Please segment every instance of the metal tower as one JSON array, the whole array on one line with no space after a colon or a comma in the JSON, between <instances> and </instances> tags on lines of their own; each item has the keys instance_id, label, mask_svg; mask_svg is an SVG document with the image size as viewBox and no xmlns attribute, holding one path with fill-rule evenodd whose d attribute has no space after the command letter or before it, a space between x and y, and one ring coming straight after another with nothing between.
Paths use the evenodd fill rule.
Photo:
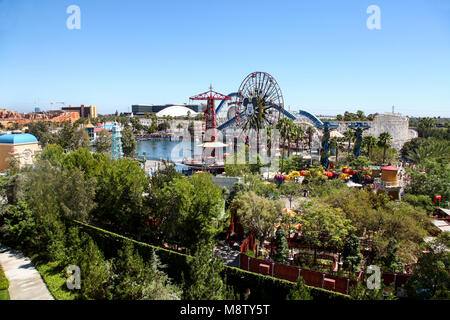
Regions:
<instances>
[{"instance_id":1,"label":"metal tower","mask_svg":"<svg viewBox=\"0 0 450 320\"><path fill-rule=\"evenodd\" d=\"M367 129L371 128L371 125L363 122L356 122L348 125L348 128L355 131L356 133L356 140L354 146L354 155L359 158L361 151L362 137L363 131L367 130Z\"/></svg>"},{"instance_id":2,"label":"metal tower","mask_svg":"<svg viewBox=\"0 0 450 320\"><path fill-rule=\"evenodd\" d=\"M210 90L201 94L191 97L190 100L207 100L207 107L204 113L206 120L206 125L205 132L209 134L208 141L203 142L214 142L217 136L217 125L215 104L215 100L230 100L230 97L219 93L212 90L212 84Z\"/></svg>"},{"instance_id":3,"label":"metal tower","mask_svg":"<svg viewBox=\"0 0 450 320\"><path fill-rule=\"evenodd\" d=\"M112 128L112 135L111 154L111 158L114 159L118 159L123 157L122 144L121 137L122 137L121 133L121 129L120 125L116 122L115 122Z\"/></svg>"},{"instance_id":4,"label":"metal tower","mask_svg":"<svg viewBox=\"0 0 450 320\"><path fill-rule=\"evenodd\" d=\"M322 144L321 149L321 163L325 170L327 170L329 162L328 158L330 157L329 147L330 131L333 129L338 127L340 125L329 123L331 122L325 121L323 124L318 127L323 130Z\"/></svg>"}]
</instances>

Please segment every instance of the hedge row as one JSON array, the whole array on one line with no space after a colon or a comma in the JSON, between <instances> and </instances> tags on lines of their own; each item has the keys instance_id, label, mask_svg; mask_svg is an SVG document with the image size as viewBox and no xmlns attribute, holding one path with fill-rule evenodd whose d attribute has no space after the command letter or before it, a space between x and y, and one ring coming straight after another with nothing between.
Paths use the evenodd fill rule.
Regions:
<instances>
[{"instance_id":1,"label":"hedge row","mask_svg":"<svg viewBox=\"0 0 450 320\"><path fill-rule=\"evenodd\" d=\"M7 290L9 287L9 282L5 275L1 265L0 266L0 290Z\"/></svg>"},{"instance_id":2,"label":"hedge row","mask_svg":"<svg viewBox=\"0 0 450 320\"><path fill-rule=\"evenodd\" d=\"M131 241L144 259L149 259L154 249L160 258L162 263L168 267L164 271L177 283L182 283L183 275L188 273L187 255L168 250L163 248L137 241L81 222L75 221L75 223L84 232L91 236L103 252L106 258L111 258L117 256L117 251L122 248L124 243ZM256 299L271 300L284 300L289 292L296 284L289 281L276 278L247 271L237 268L226 266L224 270L224 275L228 284L234 287L236 293L242 293L249 287L251 291L250 300ZM313 298L318 300L329 299L350 299L349 296L319 288L314 287L310 287Z\"/></svg>"}]
</instances>

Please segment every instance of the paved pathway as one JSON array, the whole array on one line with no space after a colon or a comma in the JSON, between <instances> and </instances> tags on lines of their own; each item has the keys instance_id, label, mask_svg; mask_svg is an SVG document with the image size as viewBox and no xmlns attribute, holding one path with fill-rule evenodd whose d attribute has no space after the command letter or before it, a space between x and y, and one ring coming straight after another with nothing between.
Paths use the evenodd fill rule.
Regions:
<instances>
[{"instance_id":1,"label":"paved pathway","mask_svg":"<svg viewBox=\"0 0 450 320\"><path fill-rule=\"evenodd\" d=\"M233 248L224 241L220 241L218 245L216 246L215 250L215 254L221 255L223 259L225 264L229 266L235 267L239 267L239 260L240 248L241 247L237 246Z\"/></svg>"},{"instance_id":2,"label":"paved pathway","mask_svg":"<svg viewBox=\"0 0 450 320\"><path fill-rule=\"evenodd\" d=\"M54 300L54 299L48 290L40 275L30 260L21 253L6 246L0 244L0 263L10 284L9 288L9 292L11 300Z\"/></svg>"}]
</instances>

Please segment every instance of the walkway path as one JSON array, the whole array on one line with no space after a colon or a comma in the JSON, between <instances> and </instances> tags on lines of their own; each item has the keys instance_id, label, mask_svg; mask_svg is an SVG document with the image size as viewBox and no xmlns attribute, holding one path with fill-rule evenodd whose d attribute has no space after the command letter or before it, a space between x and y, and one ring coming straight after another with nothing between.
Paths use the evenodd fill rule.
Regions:
<instances>
[{"instance_id":1,"label":"walkway path","mask_svg":"<svg viewBox=\"0 0 450 320\"><path fill-rule=\"evenodd\" d=\"M9 292L11 300L54 300L54 299L48 290L40 275L30 260L21 253L6 246L0 244L0 263L9 282Z\"/></svg>"},{"instance_id":2,"label":"walkway path","mask_svg":"<svg viewBox=\"0 0 450 320\"><path fill-rule=\"evenodd\" d=\"M239 267L239 263L240 247L233 248L224 241L220 241L218 245L217 245L215 249L215 253L223 258L225 264L232 267Z\"/></svg>"}]
</instances>

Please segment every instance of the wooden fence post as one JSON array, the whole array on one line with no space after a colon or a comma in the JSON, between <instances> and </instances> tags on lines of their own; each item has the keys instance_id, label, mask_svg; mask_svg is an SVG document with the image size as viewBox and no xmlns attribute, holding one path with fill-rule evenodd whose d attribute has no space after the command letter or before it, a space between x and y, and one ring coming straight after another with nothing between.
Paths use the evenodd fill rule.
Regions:
<instances>
[{"instance_id":1,"label":"wooden fence post","mask_svg":"<svg viewBox=\"0 0 450 320\"><path fill-rule=\"evenodd\" d=\"M274 277L274 267L275 263L273 261L272 263L272 277Z\"/></svg>"}]
</instances>

